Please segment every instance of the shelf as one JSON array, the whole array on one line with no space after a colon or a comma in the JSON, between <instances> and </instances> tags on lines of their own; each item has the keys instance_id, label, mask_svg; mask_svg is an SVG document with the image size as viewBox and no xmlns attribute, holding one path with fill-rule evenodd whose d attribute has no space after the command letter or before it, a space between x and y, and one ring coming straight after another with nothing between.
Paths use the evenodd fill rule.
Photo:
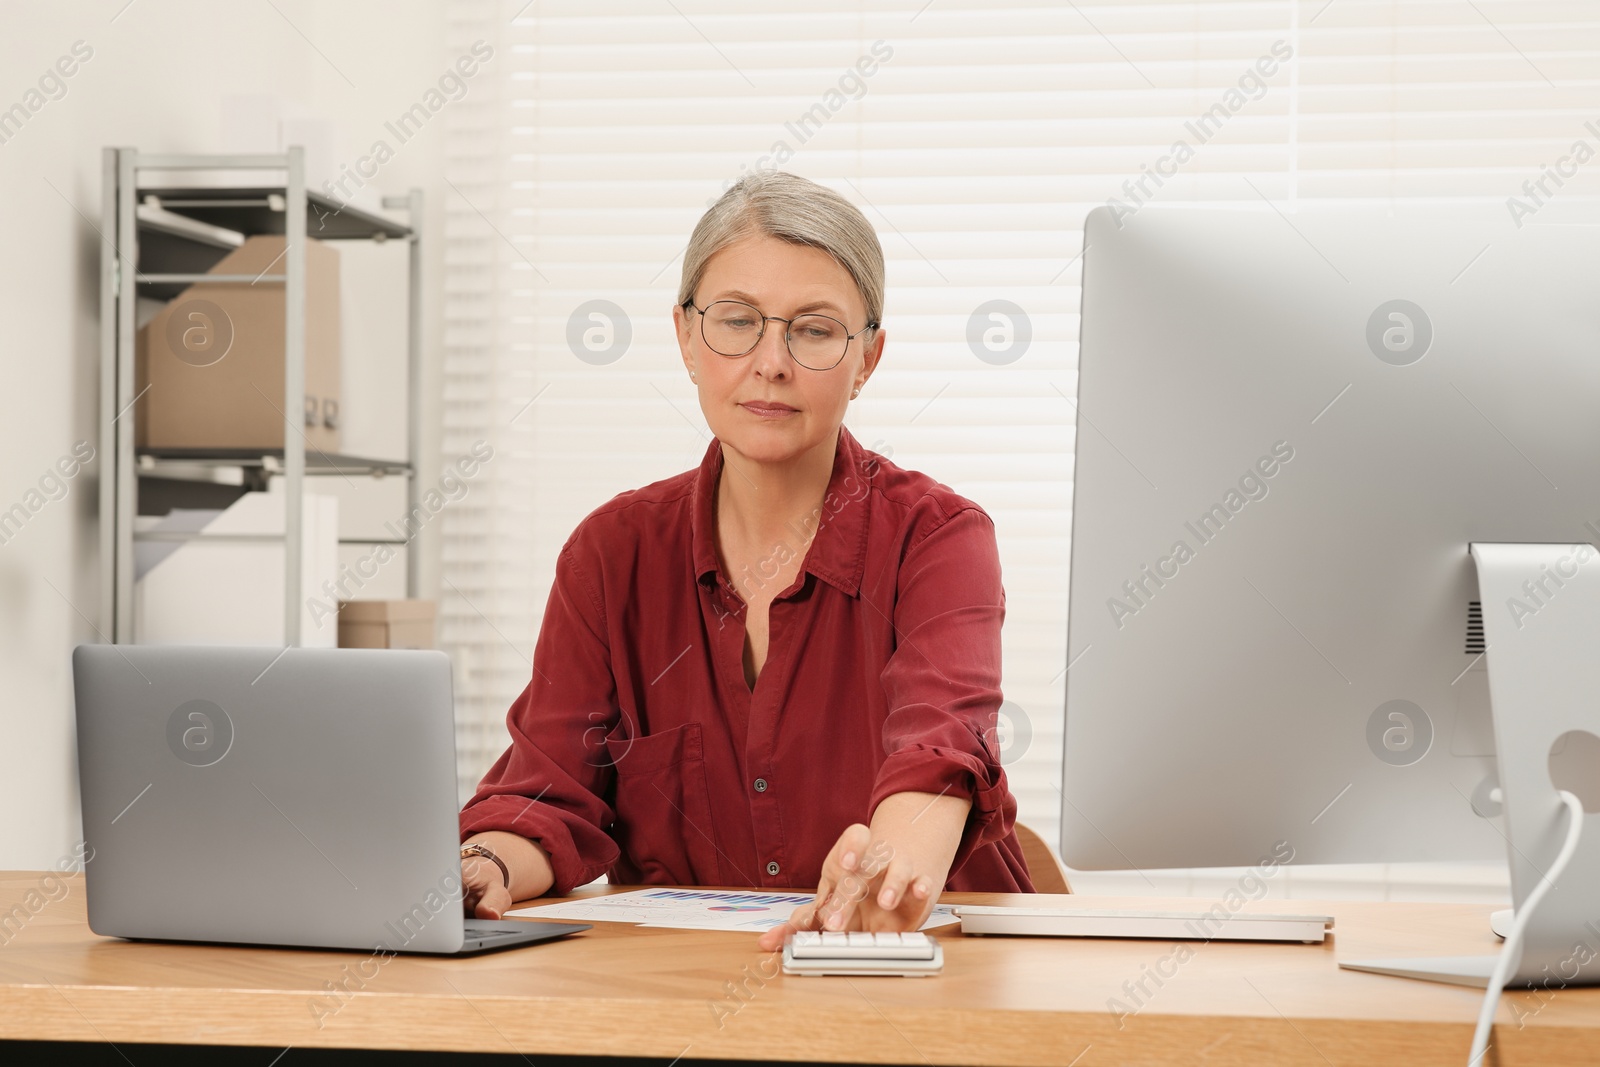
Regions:
<instances>
[{"instance_id":1,"label":"shelf","mask_svg":"<svg viewBox=\"0 0 1600 1067\"><path fill-rule=\"evenodd\" d=\"M140 519L182 508L222 510L254 490L284 492L283 642L300 645L304 607L299 596L307 562L299 533L305 529L306 477L332 476L400 479L409 512L419 507L414 465L421 439L423 345L421 336L423 192L419 189L381 199L381 207L359 208L306 188L303 146L290 145L280 154L151 155L129 147L102 150L100 298L100 453L115 471L99 480L101 586L100 631L118 644L135 639L136 542L175 540L172 535L135 529ZM135 418L119 419L138 401L135 345L141 317L148 321L149 299L171 300L194 284L273 285L284 295L284 410L296 410L304 388L306 314L304 264L291 250L285 265L270 264L261 275L215 274L219 262L253 236L283 236L289 249L304 249L305 238L403 242L407 259L406 432L408 460L320 452L290 436L286 448L135 448ZM185 178L165 175L143 183L140 176L151 171L228 171L255 171L233 186L180 184ZM406 596L417 597L420 583L420 553L406 552ZM345 536L341 544L378 543ZM379 213L397 211L404 223Z\"/></svg>"},{"instance_id":2,"label":"shelf","mask_svg":"<svg viewBox=\"0 0 1600 1067\"><path fill-rule=\"evenodd\" d=\"M141 203L155 196L164 211L245 235L285 234L286 213L283 209L284 194L282 187L220 188L188 187L141 188L137 191ZM320 240L405 239L412 235L412 227L347 203L342 206L334 199L317 192L307 190L306 235Z\"/></svg>"},{"instance_id":3,"label":"shelf","mask_svg":"<svg viewBox=\"0 0 1600 1067\"><path fill-rule=\"evenodd\" d=\"M200 274L209 272L212 267L243 242L242 235L217 229L171 213L155 211L141 204L136 213L142 274ZM177 296L187 285L174 282L151 283L140 280L140 295L154 299L169 300Z\"/></svg>"},{"instance_id":4,"label":"shelf","mask_svg":"<svg viewBox=\"0 0 1600 1067\"><path fill-rule=\"evenodd\" d=\"M142 477L182 477L183 468L260 468L267 473L281 473L284 468L284 449L239 449L145 448L137 450L137 473ZM365 476L408 475L412 467L405 461L361 457L338 453L327 453L308 448L305 454L306 475L361 475Z\"/></svg>"},{"instance_id":5,"label":"shelf","mask_svg":"<svg viewBox=\"0 0 1600 1067\"><path fill-rule=\"evenodd\" d=\"M201 246L226 251L242 246L243 236L235 231L209 225L187 217L163 210L153 203L136 205L136 222L140 229L141 245L149 240L151 235L164 236L184 241L185 247Z\"/></svg>"}]
</instances>

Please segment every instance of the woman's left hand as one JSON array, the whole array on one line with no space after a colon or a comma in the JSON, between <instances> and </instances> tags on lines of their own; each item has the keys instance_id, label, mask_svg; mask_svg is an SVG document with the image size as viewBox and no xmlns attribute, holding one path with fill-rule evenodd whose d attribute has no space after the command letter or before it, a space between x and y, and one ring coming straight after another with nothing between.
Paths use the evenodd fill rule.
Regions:
<instances>
[{"instance_id":1,"label":"woman's left hand","mask_svg":"<svg viewBox=\"0 0 1600 1067\"><path fill-rule=\"evenodd\" d=\"M763 950L780 949L788 936L799 930L828 930L904 931L918 929L929 917L942 889L963 831L970 802L964 798L909 792L887 796L875 810L872 827L855 823L844 830L824 861L815 898L795 911L788 922L763 933L758 943Z\"/></svg>"}]
</instances>

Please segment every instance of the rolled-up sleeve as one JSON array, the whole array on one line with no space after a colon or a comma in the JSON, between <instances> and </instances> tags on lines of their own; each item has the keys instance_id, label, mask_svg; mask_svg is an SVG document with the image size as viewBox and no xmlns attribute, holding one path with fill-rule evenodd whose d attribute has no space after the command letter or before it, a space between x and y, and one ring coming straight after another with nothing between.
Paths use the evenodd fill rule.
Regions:
<instances>
[{"instance_id":1,"label":"rolled-up sleeve","mask_svg":"<svg viewBox=\"0 0 1600 1067\"><path fill-rule=\"evenodd\" d=\"M1001 630L1005 606L993 522L976 506L934 520L929 531L909 547L899 569L893 618L896 646L880 675L889 704L882 736L886 757L876 776L870 804L872 812L889 795L909 791L965 797L973 803L950 872L956 873L976 849L1011 833L1017 805L1009 791L994 742L1001 692Z\"/></svg>"},{"instance_id":2,"label":"rolled-up sleeve","mask_svg":"<svg viewBox=\"0 0 1600 1067\"><path fill-rule=\"evenodd\" d=\"M488 771L460 815L461 839L489 830L508 831L538 842L549 855L556 879L551 891L561 895L606 873L617 860L620 850L607 831L615 817L608 803L614 771L602 740L617 725L619 717L602 601L579 562L574 537L561 552L534 653L532 677L506 716L511 744Z\"/></svg>"}]
</instances>

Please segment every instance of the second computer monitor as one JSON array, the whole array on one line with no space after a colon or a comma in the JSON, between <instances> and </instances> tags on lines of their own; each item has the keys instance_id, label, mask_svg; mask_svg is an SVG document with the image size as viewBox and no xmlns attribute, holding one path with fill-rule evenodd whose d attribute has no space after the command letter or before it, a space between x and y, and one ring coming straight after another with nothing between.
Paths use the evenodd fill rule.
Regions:
<instances>
[{"instance_id":1,"label":"second computer monitor","mask_svg":"<svg viewBox=\"0 0 1600 1067\"><path fill-rule=\"evenodd\" d=\"M1296 863L1505 859L1498 814L1480 610L1515 611L1528 626L1559 588L1532 575L1524 605L1479 605L1469 541L1597 542L1600 526L1600 228L1425 217L1336 208L1291 212L1260 204L1249 210L1096 209L1086 221L1073 517L1061 848L1067 863L1081 869L1247 865L1291 851Z\"/></svg>"}]
</instances>

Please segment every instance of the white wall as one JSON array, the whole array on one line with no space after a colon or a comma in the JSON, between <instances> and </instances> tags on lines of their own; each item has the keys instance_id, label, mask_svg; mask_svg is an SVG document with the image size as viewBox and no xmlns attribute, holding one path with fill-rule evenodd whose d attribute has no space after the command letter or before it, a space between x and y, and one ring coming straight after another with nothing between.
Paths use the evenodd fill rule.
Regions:
<instances>
[{"instance_id":1,"label":"white wall","mask_svg":"<svg viewBox=\"0 0 1600 1067\"><path fill-rule=\"evenodd\" d=\"M291 116L291 139L321 138L323 166L351 163L384 133L383 124L417 101L455 57L446 54L443 0L225 2L189 0L74 2L7 6L0 41L0 111L18 102L80 40L93 54L0 149L0 509L16 504L78 440L98 447L98 288L101 149L109 144L159 152L278 151L275 111ZM75 643L93 640L98 611L97 459L0 550L0 869L43 869L68 852L79 835L69 654ZM442 180L444 122L434 121L401 147L371 183L382 194L420 185L428 198L426 234L439 235L448 187ZM345 410L354 436L345 446L394 454L389 437L353 391L364 383L403 382L403 350L354 344L347 353ZM424 349L431 363L438 350L436 299L425 294ZM424 290L438 290L443 241L434 240L428 254ZM433 588L437 548L425 543L424 596ZM426 425L436 425L437 377L430 365ZM436 441L431 432L424 446L422 477L432 483ZM249 125L236 120L251 106L261 117ZM389 389L372 407L395 404Z\"/></svg>"}]
</instances>

